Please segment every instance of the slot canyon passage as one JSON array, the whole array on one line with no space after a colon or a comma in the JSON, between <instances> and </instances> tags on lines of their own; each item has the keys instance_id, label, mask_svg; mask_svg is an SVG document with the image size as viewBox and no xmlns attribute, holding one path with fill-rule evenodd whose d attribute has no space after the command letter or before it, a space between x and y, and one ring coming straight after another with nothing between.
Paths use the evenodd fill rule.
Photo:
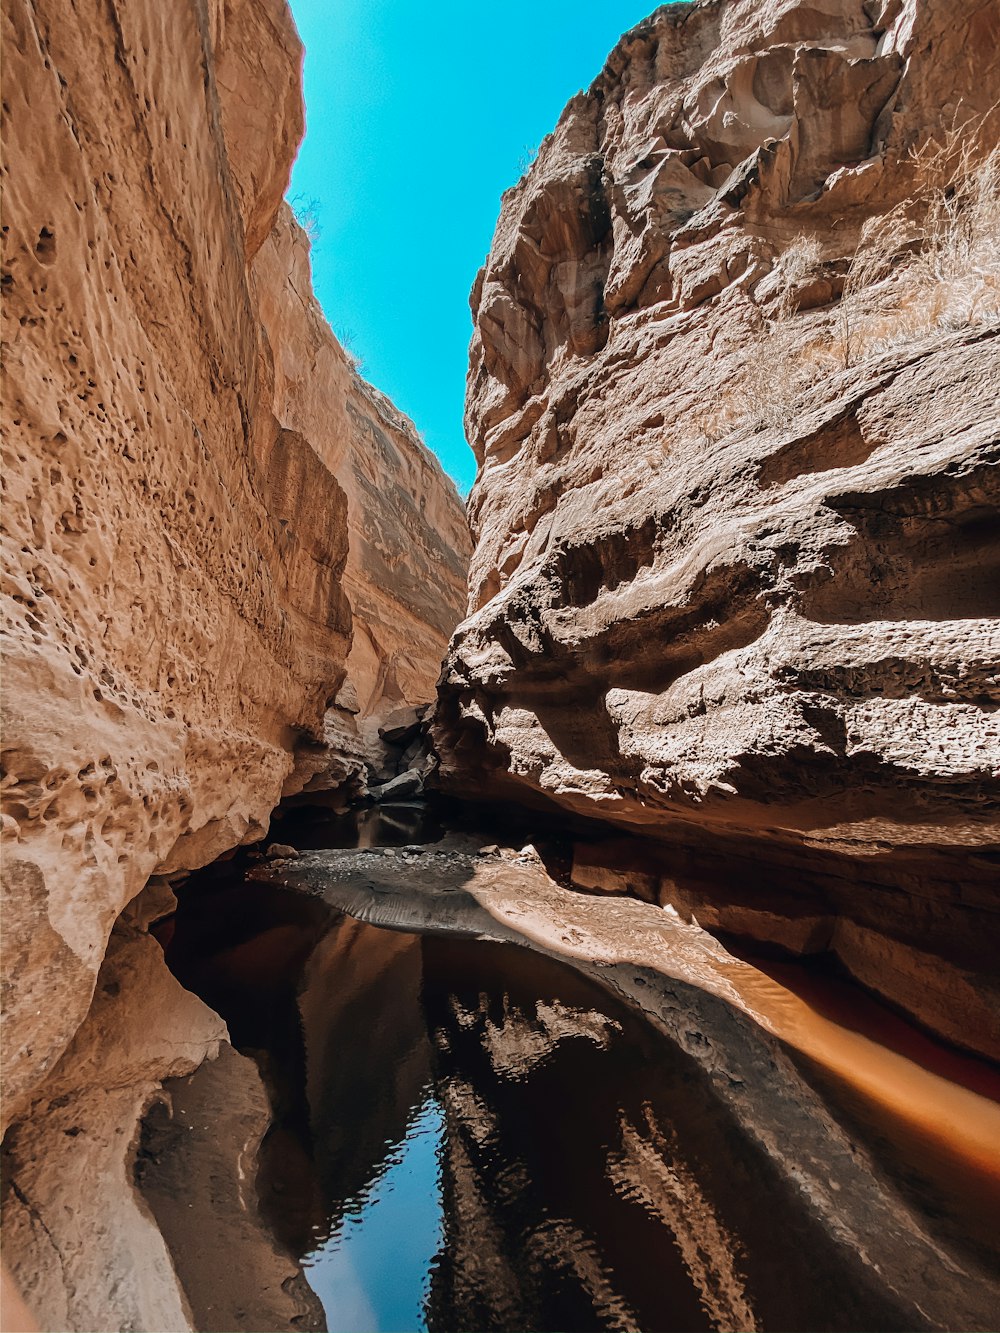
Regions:
<instances>
[{"instance_id":1,"label":"slot canyon passage","mask_svg":"<svg viewBox=\"0 0 1000 1333\"><path fill-rule=\"evenodd\" d=\"M3 0L3 1327L57 1330L434 1330L988 1330L1000 1327L1000 0L701 0L663 6L621 39L591 87L571 100L520 181L503 195L491 249L474 285L465 428L479 467L467 505L398 408L360 376L312 296L309 241L284 199L303 128L301 42L283 0Z\"/></svg>"}]
</instances>

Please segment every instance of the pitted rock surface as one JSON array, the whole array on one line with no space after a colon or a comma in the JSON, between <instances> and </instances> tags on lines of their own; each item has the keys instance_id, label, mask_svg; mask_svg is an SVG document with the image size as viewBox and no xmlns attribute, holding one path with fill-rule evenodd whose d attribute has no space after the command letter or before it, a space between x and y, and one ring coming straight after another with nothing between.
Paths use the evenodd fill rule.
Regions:
<instances>
[{"instance_id":1,"label":"pitted rock surface","mask_svg":"<svg viewBox=\"0 0 1000 1333\"><path fill-rule=\"evenodd\" d=\"M362 779L381 717L397 707L429 703L448 636L462 614L469 536L461 500L406 418L358 375L312 298L306 238L282 201L303 127L300 43L285 0L143 0L123 6L46 0L4 0L3 322L4 1124L18 1153L7 1175L23 1206L12 1204L4 1256L46 1328L186 1328L187 1313L161 1239L133 1198L127 1165L137 1117L163 1076L188 1072L216 1048L223 1030L165 1045L129 1011L143 982L94 995L114 924L150 879L178 876L264 834L281 796ZM180 987L171 987L158 948L146 934L138 957L165 1031L185 1018ZM112 1057L126 1034L131 1048L125 1070Z\"/></svg>"},{"instance_id":2,"label":"pitted rock surface","mask_svg":"<svg viewBox=\"0 0 1000 1333\"><path fill-rule=\"evenodd\" d=\"M302 128L299 41L284 3L260 0L182 6L130 5L118 29L103 10L14 0L3 9L7 101L4 260L5 413L4 604L7 1057L5 1115L13 1116L84 1017L113 920L151 874L180 872L264 833L273 806L333 763L335 781L362 767L363 748L324 733L324 710L341 694L341 718L362 731L394 707L430 700L447 637L460 615L468 537L460 499L409 423L358 375L323 320L310 289L307 241L281 200Z\"/></svg>"}]
</instances>

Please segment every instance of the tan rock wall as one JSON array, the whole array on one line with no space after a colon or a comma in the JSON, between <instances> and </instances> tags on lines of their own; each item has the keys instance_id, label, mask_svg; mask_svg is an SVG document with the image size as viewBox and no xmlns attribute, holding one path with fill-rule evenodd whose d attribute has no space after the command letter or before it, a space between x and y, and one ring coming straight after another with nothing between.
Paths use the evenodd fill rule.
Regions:
<instances>
[{"instance_id":1,"label":"tan rock wall","mask_svg":"<svg viewBox=\"0 0 1000 1333\"><path fill-rule=\"evenodd\" d=\"M151 876L183 872L262 834L283 791L296 791L326 763L332 782L360 762L322 753L325 737L357 746L351 728L323 726L326 712L343 689L362 722L399 702L429 701L448 635L462 613L468 533L460 500L409 424L355 374L312 300L306 246L281 202L302 130L299 42L285 0L137 0L126 5L58 0L4 0L3 314L4 1116L21 1163L40 1163L31 1210L52 1232L26 1222L7 1262L52 1277L36 1305L48 1327L175 1326L180 1307L152 1271L156 1296L101 1290L101 1264L126 1264L127 1226L103 1255L73 1249L94 1217L84 1209L63 1236L58 1192L107 1171L115 1186L93 1209L134 1211L126 1161L136 1115L161 1077L177 1071L154 1040L116 1084L121 1096L97 1134L110 1166L85 1151L90 1132L45 1165L72 1096L73 1064L114 923ZM79 1070L79 1097L102 1080L101 1059L135 1022L121 988L103 1001L91 1073ZM144 935L151 988L162 969L157 948ZM50 1242L68 1259L60 1276L41 1252ZM164 995L164 1023L184 1021ZM193 1040L192 1068L209 1048Z\"/></svg>"},{"instance_id":2,"label":"tan rock wall","mask_svg":"<svg viewBox=\"0 0 1000 1333\"><path fill-rule=\"evenodd\" d=\"M220 5L133 5L116 17L51 2L5 4L5 447L5 809L9 818L7 932L13 1032L9 1038L7 1114L80 1023L113 919L153 871L198 865L262 830L290 773L297 739L321 735L322 715L344 684L355 603L358 659L376 642L379 668L357 672L362 709L429 699L447 634L459 616L467 539L460 501L408 424L353 372L311 298L306 248L285 210L268 240L302 127L298 40L284 3L266 0ZM44 1009L23 995L38 985Z\"/></svg>"},{"instance_id":3,"label":"tan rock wall","mask_svg":"<svg viewBox=\"0 0 1000 1333\"><path fill-rule=\"evenodd\" d=\"M292 729L313 727L350 642L350 616L339 578L346 555L346 500L335 478L316 464L315 536L330 549L298 550L290 561L285 533L267 501L283 482L262 465L276 435L246 267L243 226L220 119L206 9L134 5L111 21L104 11L13 1L5 6L5 372L6 456L4 509L5 621L5 810L8 815L5 921L9 1021L6 1112L9 1117L82 1020L112 922L158 864L186 862L178 841L193 834L195 865L263 827L288 768ZM289 26L290 49L268 48L261 98L283 100L297 79L297 45ZM291 145L271 168L288 175Z\"/></svg>"},{"instance_id":4,"label":"tan rock wall","mask_svg":"<svg viewBox=\"0 0 1000 1333\"><path fill-rule=\"evenodd\" d=\"M170 1254L151 1216L132 1188L132 1155L138 1120L158 1091L161 1080L186 1074L217 1055L228 1034L224 1022L170 975L156 941L147 933L143 895L116 926L99 977L97 992L86 1020L54 1068L31 1116L13 1125L4 1138L4 1259L29 1307L45 1329L137 1328L183 1331L191 1326L185 1296L177 1281ZM243 1062L256 1082L256 1072L250 1061ZM235 1155L228 1168L236 1175Z\"/></svg>"},{"instance_id":5,"label":"tan rock wall","mask_svg":"<svg viewBox=\"0 0 1000 1333\"><path fill-rule=\"evenodd\" d=\"M997 141L1000 17L998 5L724 0L664 8L623 38L590 91L572 100L526 177L505 196L490 255L476 285L466 424L482 465L469 507L477 543L470 575L470 614L453 639L437 717L437 742L453 789L546 803L697 850L730 852L722 876L780 864L808 899L833 881L854 883L855 909L873 884L896 889L878 924L951 960L982 967L981 938L995 938L998 905L984 848L996 848L1000 741L997 725L1000 360L996 219L980 228L985 257L958 274L930 244L935 191L962 154L970 171ZM894 227L925 247L922 269L902 242L866 276L850 256ZM887 988L905 1004L921 987L913 979ZM955 137L950 165L927 152ZM670 856L660 851L655 875L670 875ZM968 890L961 904L947 888L958 878ZM943 1024L948 1001L922 1016Z\"/></svg>"},{"instance_id":6,"label":"tan rock wall","mask_svg":"<svg viewBox=\"0 0 1000 1333\"><path fill-rule=\"evenodd\" d=\"M403 703L432 699L449 635L464 610L471 540L465 513L452 484L442 481L439 466L408 421L384 395L360 378L351 359L333 335L310 289L308 240L285 205L253 265L258 304L274 363L275 415L286 430L307 435L320 458L337 477L347 496L349 540L344 585L354 613L354 634L348 663L344 699L372 725Z\"/></svg>"}]
</instances>

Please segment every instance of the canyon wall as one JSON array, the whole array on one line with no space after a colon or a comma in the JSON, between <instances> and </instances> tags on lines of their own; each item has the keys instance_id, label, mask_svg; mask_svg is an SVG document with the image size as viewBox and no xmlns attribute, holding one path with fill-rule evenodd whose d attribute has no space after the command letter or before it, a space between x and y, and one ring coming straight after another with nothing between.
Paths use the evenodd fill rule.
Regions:
<instances>
[{"instance_id":1,"label":"canyon wall","mask_svg":"<svg viewBox=\"0 0 1000 1333\"><path fill-rule=\"evenodd\" d=\"M998 923L1000 500L1000 165L996 153L1000 91L1000 6L975 0L706 0L663 7L622 39L592 87L572 100L524 179L505 195L490 254L475 286L466 425L481 466L469 509L477 544L470 574L470 612L451 644L435 724L444 781L454 790L557 808L590 831L576 849L578 883L668 901L706 925L799 951L833 950L859 978L958 1043L1000 1054L1000 1014L991 949ZM601 827L646 837L600 843Z\"/></svg>"},{"instance_id":2,"label":"canyon wall","mask_svg":"<svg viewBox=\"0 0 1000 1333\"><path fill-rule=\"evenodd\" d=\"M137 1117L164 1077L191 1070L226 1038L225 1026L170 979L146 926L170 906L168 881L262 835L282 794L364 778L364 759L380 717L398 705L429 702L447 639L464 606L468 531L460 500L407 421L359 376L325 323L311 293L307 241L281 201L302 130L301 47L284 0L185 0L180 4L4 0L3 324L5 421L3 531L4 1117L7 1181L5 1258L48 1328L185 1327L184 1301L155 1228L130 1191L128 1157Z\"/></svg>"},{"instance_id":3,"label":"canyon wall","mask_svg":"<svg viewBox=\"0 0 1000 1333\"><path fill-rule=\"evenodd\" d=\"M347 495L349 542L343 584L354 613L353 636L339 703L358 717L364 736L371 738L375 724L400 705L432 701L447 641L464 609L471 542L464 510L433 455L421 444L411 424L384 395L361 379L328 326L311 291L307 237L285 204L253 264L257 303L273 356L275 412L285 429L312 439Z\"/></svg>"}]
</instances>

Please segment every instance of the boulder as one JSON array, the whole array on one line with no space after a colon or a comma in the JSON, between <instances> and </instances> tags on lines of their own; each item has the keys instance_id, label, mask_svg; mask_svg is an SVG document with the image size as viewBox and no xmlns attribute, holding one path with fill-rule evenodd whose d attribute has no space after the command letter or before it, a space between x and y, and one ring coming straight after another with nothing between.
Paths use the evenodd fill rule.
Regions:
<instances>
[{"instance_id":1,"label":"boulder","mask_svg":"<svg viewBox=\"0 0 1000 1333\"><path fill-rule=\"evenodd\" d=\"M420 772L410 769L381 785L369 788L369 794L376 803L387 803L396 800L402 800L416 795L423 790L423 778Z\"/></svg>"},{"instance_id":2,"label":"boulder","mask_svg":"<svg viewBox=\"0 0 1000 1333\"><path fill-rule=\"evenodd\" d=\"M379 735L385 743L406 747L419 732L424 710L408 706L396 709L388 715L378 729Z\"/></svg>"},{"instance_id":3,"label":"boulder","mask_svg":"<svg viewBox=\"0 0 1000 1333\"><path fill-rule=\"evenodd\" d=\"M270 859L293 859L299 856L299 851L291 845L275 842L268 847L266 855Z\"/></svg>"}]
</instances>

